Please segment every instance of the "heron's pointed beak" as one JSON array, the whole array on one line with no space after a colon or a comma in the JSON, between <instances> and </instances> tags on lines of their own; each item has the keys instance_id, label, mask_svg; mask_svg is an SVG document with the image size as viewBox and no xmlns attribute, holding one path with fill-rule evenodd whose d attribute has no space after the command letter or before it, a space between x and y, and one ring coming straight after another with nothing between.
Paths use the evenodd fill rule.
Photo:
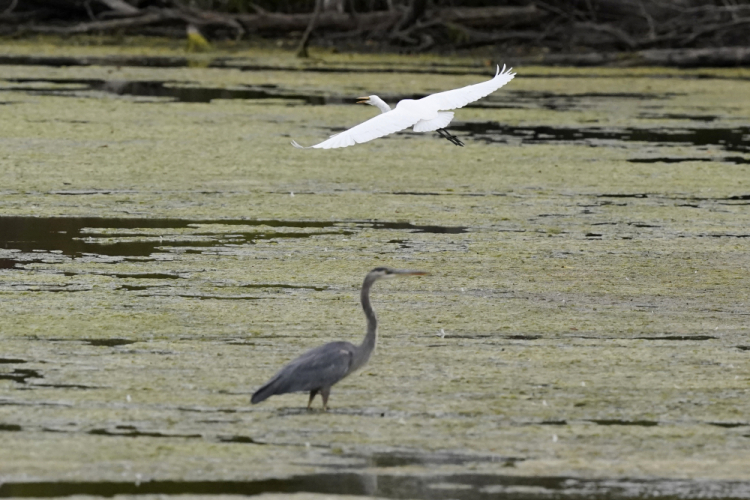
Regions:
<instances>
[{"instance_id":1,"label":"heron's pointed beak","mask_svg":"<svg viewBox=\"0 0 750 500\"><path fill-rule=\"evenodd\" d=\"M369 104L369 96L364 96L366 97L358 97L357 99L357 103L360 104Z\"/></svg>"}]
</instances>

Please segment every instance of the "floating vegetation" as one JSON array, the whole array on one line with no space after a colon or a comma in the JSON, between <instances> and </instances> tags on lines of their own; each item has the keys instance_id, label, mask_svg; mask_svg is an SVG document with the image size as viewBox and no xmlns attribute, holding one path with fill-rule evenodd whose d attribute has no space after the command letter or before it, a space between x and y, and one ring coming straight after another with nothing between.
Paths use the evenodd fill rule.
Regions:
<instances>
[{"instance_id":1,"label":"floating vegetation","mask_svg":"<svg viewBox=\"0 0 750 500\"><path fill-rule=\"evenodd\" d=\"M482 60L331 54L303 63L274 52L219 53L199 68L182 52L148 48L9 43L2 47L0 97L12 119L0 121L0 335L0 427L4 456L0 497L287 494L367 495L388 498L747 498L748 324L750 193L747 168L750 107L747 70L515 68L519 77L481 106L461 109L450 128L467 146L459 149L430 134L401 133L345 151L298 151L289 145L374 116L372 109L348 104L358 96L385 91L388 102L474 83L489 70ZM339 402L326 413L308 412L296 394L251 407L250 394L280 366L311 347L333 340L359 341L365 324L358 302L363 273L377 266L425 269L431 278L379 284L372 297L379 315L381 342L366 369L338 384Z\"/></svg>"}]
</instances>

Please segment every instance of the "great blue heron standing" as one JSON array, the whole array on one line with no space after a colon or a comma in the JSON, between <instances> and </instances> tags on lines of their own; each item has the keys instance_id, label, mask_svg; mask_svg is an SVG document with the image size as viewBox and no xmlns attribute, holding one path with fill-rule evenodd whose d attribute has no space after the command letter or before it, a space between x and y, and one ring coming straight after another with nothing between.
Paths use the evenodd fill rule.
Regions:
<instances>
[{"instance_id":1,"label":"great blue heron standing","mask_svg":"<svg viewBox=\"0 0 750 500\"><path fill-rule=\"evenodd\" d=\"M365 277L361 291L361 302L367 321L367 332L362 343L357 345L344 341L332 342L310 350L287 364L270 380L252 395L251 404L258 404L271 396L294 392L309 392L308 410L315 396L320 392L323 402L323 409L326 410L331 387L344 378L366 364L375 348L377 340L377 318L371 305L369 295L371 287L377 279L411 275L426 275L424 271L390 269L385 267L379 267L370 271Z\"/></svg>"}]
</instances>

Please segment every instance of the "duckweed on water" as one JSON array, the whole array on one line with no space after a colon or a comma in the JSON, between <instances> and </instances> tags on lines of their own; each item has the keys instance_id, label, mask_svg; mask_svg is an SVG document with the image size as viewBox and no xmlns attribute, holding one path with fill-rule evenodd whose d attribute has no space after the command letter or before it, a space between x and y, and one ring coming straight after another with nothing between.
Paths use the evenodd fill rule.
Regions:
<instances>
[{"instance_id":1,"label":"duckweed on water","mask_svg":"<svg viewBox=\"0 0 750 500\"><path fill-rule=\"evenodd\" d=\"M747 481L748 445L748 269L750 170L745 138L749 125L748 70L706 71L517 68L518 78L478 107L459 110L452 129L467 145L459 149L431 134L402 133L342 151L298 151L289 140L310 143L374 115L373 109L346 104L358 96L378 92L391 97L428 93L480 81L486 68L481 61L383 56L320 55L315 64L327 71L298 71L300 63L278 52L225 53L236 67L260 65L274 69L250 71L228 67L3 66L0 105L0 307L3 348L0 359L1 495L47 496L53 486L71 495L137 494L123 484L151 484L148 494L342 493L430 499L436 490L451 498L482 498L519 491L594 496L625 489L633 495L748 497L736 481ZM426 269L432 276L377 285L372 296L382 324L379 349L365 370L334 387L329 414L303 412L305 395L288 395L251 407L248 398L278 367L305 349L334 339L360 340L364 326L357 298L364 272L377 265ZM230 89L208 102L183 102L58 83L75 79L102 82L178 82L175 88ZM30 47L18 41L2 46L4 55L64 55L68 49ZM135 55L139 48L68 47L75 56ZM275 99L250 99L236 89L266 89ZM149 48L151 56L180 56L171 48ZM394 62L402 73L367 72ZM641 478L644 482L597 482L596 478ZM336 478L341 489L323 488ZM335 73L349 66L362 72Z\"/></svg>"}]
</instances>

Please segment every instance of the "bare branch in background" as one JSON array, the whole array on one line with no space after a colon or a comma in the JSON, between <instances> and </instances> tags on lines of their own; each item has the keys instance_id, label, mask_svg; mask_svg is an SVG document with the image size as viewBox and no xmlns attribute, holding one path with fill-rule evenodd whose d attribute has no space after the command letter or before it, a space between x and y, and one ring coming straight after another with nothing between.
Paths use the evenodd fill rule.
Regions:
<instances>
[{"instance_id":1,"label":"bare branch in background","mask_svg":"<svg viewBox=\"0 0 750 500\"><path fill-rule=\"evenodd\" d=\"M243 0L242 4L250 13L233 11L240 3L221 0L31 0L0 0L0 35L16 35L31 32L68 34L83 33L133 33L184 36L186 25L194 25L210 39L241 38L251 33L255 36L289 38L303 31L297 52L304 58L314 32L316 41L326 45L345 44L355 50L359 47L416 51L433 50L442 51L494 46L506 55L569 52L606 55L601 57L587 56L591 60L609 60L608 53L674 49L712 49L750 46L750 3L721 0L526 0L517 6L463 7L467 2L457 0L316 0L314 10L310 12L311 1ZM720 56L723 62L732 61L731 57ZM218 3L222 8L209 9Z\"/></svg>"},{"instance_id":2,"label":"bare branch in background","mask_svg":"<svg viewBox=\"0 0 750 500\"><path fill-rule=\"evenodd\" d=\"M427 5L427 0L411 0L408 8L402 18L394 28L394 34L405 29L410 27L416 23L418 19L424 15Z\"/></svg>"},{"instance_id":3,"label":"bare branch in background","mask_svg":"<svg viewBox=\"0 0 750 500\"><path fill-rule=\"evenodd\" d=\"M296 57L301 58L308 58L309 56L307 48L311 35L314 29L320 13L323 8L324 0L316 0L315 9L313 14L298 46L296 53Z\"/></svg>"},{"instance_id":4,"label":"bare branch in background","mask_svg":"<svg viewBox=\"0 0 750 500\"><path fill-rule=\"evenodd\" d=\"M653 40L656 38L656 34L655 23L653 18L648 12L644 5L643 0L641 0L639 5L641 13L648 25L648 32L649 40Z\"/></svg>"},{"instance_id":5,"label":"bare branch in background","mask_svg":"<svg viewBox=\"0 0 750 500\"><path fill-rule=\"evenodd\" d=\"M138 8L134 7L123 0L98 0L103 4L110 8L112 10L118 13L127 15L131 15L140 13L140 10Z\"/></svg>"},{"instance_id":6,"label":"bare branch in background","mask_svg":"<svg viewBox=\"0 0 750 500\"><path fill-rule=\"evenodd\" d=\"M18 0L12 0L11 3L8 8L6 8L3 12L3 14L10 14L14 10L18 3Z\"/></svg>"}]
</instances>

